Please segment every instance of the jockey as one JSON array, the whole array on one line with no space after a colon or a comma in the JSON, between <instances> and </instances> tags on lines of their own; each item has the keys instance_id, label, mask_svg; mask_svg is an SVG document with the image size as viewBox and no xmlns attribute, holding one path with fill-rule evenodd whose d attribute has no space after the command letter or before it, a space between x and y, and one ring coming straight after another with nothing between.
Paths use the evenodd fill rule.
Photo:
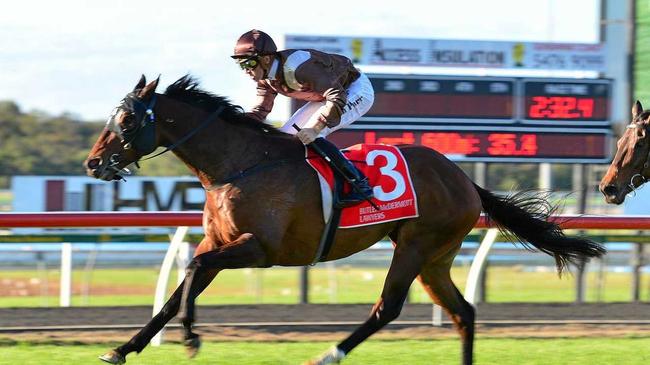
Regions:
<instances>
[{"instance_id":1,"label":"jockey","mask_svg":"<svg viewBox=\"0 0 650 365\"><path fill-rule=\"evenodd\" d=\"M263 122L273 106L274 100L278 93L293 98L308 102L294 113L279 130L296 135L304 144L313 146L326 154L334 168L357 187L348 195L342 198L341 204L349 206L373 197L373 193L367 179L350 161L346 159L336 146L324 138L332 132L351 124L369 110L374 100L374 91L368 78L353 66L352 61L343 56L316 51L291 49L279 51L271 37L263 32L255 29L245 33L238 39L232 56L243 70L257 83L257 104L247 115ZM298 132L293 128L294 124L302 129Z\"/></svg>"}]
</instances>

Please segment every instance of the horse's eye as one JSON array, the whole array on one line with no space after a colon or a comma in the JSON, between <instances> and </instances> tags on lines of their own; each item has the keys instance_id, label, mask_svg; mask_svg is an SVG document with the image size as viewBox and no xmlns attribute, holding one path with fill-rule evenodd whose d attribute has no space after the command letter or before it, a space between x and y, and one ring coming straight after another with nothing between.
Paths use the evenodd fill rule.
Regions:
<instances>
[{"instance_id":1,"label":"horse's eye","mask_svg":"<svg viewBox=\"0 0 650 365\"><path fill-rule=\"evenodd\" d=\"M123 131L127 131L132 129L135 128L136 122L134 113L129 113L124 116L124 117L121 124Z\"/></svg>"}]
</instances>

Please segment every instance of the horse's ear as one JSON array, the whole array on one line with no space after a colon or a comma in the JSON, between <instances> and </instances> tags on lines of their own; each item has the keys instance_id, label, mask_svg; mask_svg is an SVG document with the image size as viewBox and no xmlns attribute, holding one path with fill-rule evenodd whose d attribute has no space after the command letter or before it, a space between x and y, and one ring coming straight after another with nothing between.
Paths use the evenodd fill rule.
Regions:
<instances>
[{"instance_id":1,"label":"horse's ear","mask_svg":"<svg viewBox=\"0 0 650 365\"><path fill-rule=\"evenodd\" d=\"M155 80L143 87L141 91L138 96L141 98L145 99L153 93L154 93L156 89L159 82L160 76L159 77L155 79Z\"/></svg>"},{"instance_id":2,"label":"horse's ear","mask_svg":"<svg viewBox=\"0 0 650 365\"><path fill-rule=\"evenodd\" d=\"M642 105L639 100L636 100L636 101L632 108L632 115L635 120L643 111L643 109Z\"/></svg>"},{"instance_id":3,"label":"horse's ear","mask_svg":"<svg viewBox=\"0 0 650 365\"><path fill-rule=\"evenodd\" d=\"M143 74L137 84L134 88L133 91L144 88L146 84L146 79L144 74Z\"/></svg>"}]
</instances>

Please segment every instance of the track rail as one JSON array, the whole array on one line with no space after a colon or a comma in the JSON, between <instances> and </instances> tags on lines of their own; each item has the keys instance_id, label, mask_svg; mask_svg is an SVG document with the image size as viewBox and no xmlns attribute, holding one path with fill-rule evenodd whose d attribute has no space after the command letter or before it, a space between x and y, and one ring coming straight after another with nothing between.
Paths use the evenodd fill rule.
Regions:
<instances>
[{"instance_id":1,"label":"track rail","mask_svg":"<svg viewBox=\"0 0 650 365\"><path fill-rule=\"evenodd\" d=\"M174 212L160 211L158 212L50 212L24 213L18 212L0 213L0 228L26 227L155 227L202 226L202 212ZM560 215L551 217L565 229L650 229L650 216ZM490 227L486 221L485 216L481 216L474 228L486 228Z\"/></svg>"}]
</instances>

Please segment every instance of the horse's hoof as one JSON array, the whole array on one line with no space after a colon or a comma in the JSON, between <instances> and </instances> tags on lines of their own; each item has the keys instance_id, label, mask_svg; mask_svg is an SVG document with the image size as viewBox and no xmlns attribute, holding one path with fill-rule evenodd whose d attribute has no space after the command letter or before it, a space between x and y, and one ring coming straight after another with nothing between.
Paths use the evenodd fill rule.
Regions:
<instances>
[{"instance_id":1,"label":"horse's hoof","mask_svg":"<svg viewBox=\"0 0 650 365\"><path fill-rule=\"evenodd\" d=\"M320 365L335 364L339 364L341 360L347 355L342 351L338 349L339 348L335 346L331 348L331 349L324 353L320 357L310 360L302 365Z\"/></svg>"},{"instance_id":2,"label":"horse's hoof","mask_svg":"<svg viewBox=\"0 0 650 365\"><path fill-rule=\"evenodd\" d=\"M105 362L107 363L119 365L127 363L125 357L115 350L112 350L99 357L100 360Z\"/></svg>"},{"instance_id":3,"label":"horse's hoof","mask_svg":"<svg viewBox=\"0 0 650 365\"><path fill-rule=\"evenodd\" d=\"M199 336L197 336L192 338L185 340L184 344L186 349L187 354L189 358L194 358L197 354L201 346L201 341Z\"/></svg>"}]
</instances>

